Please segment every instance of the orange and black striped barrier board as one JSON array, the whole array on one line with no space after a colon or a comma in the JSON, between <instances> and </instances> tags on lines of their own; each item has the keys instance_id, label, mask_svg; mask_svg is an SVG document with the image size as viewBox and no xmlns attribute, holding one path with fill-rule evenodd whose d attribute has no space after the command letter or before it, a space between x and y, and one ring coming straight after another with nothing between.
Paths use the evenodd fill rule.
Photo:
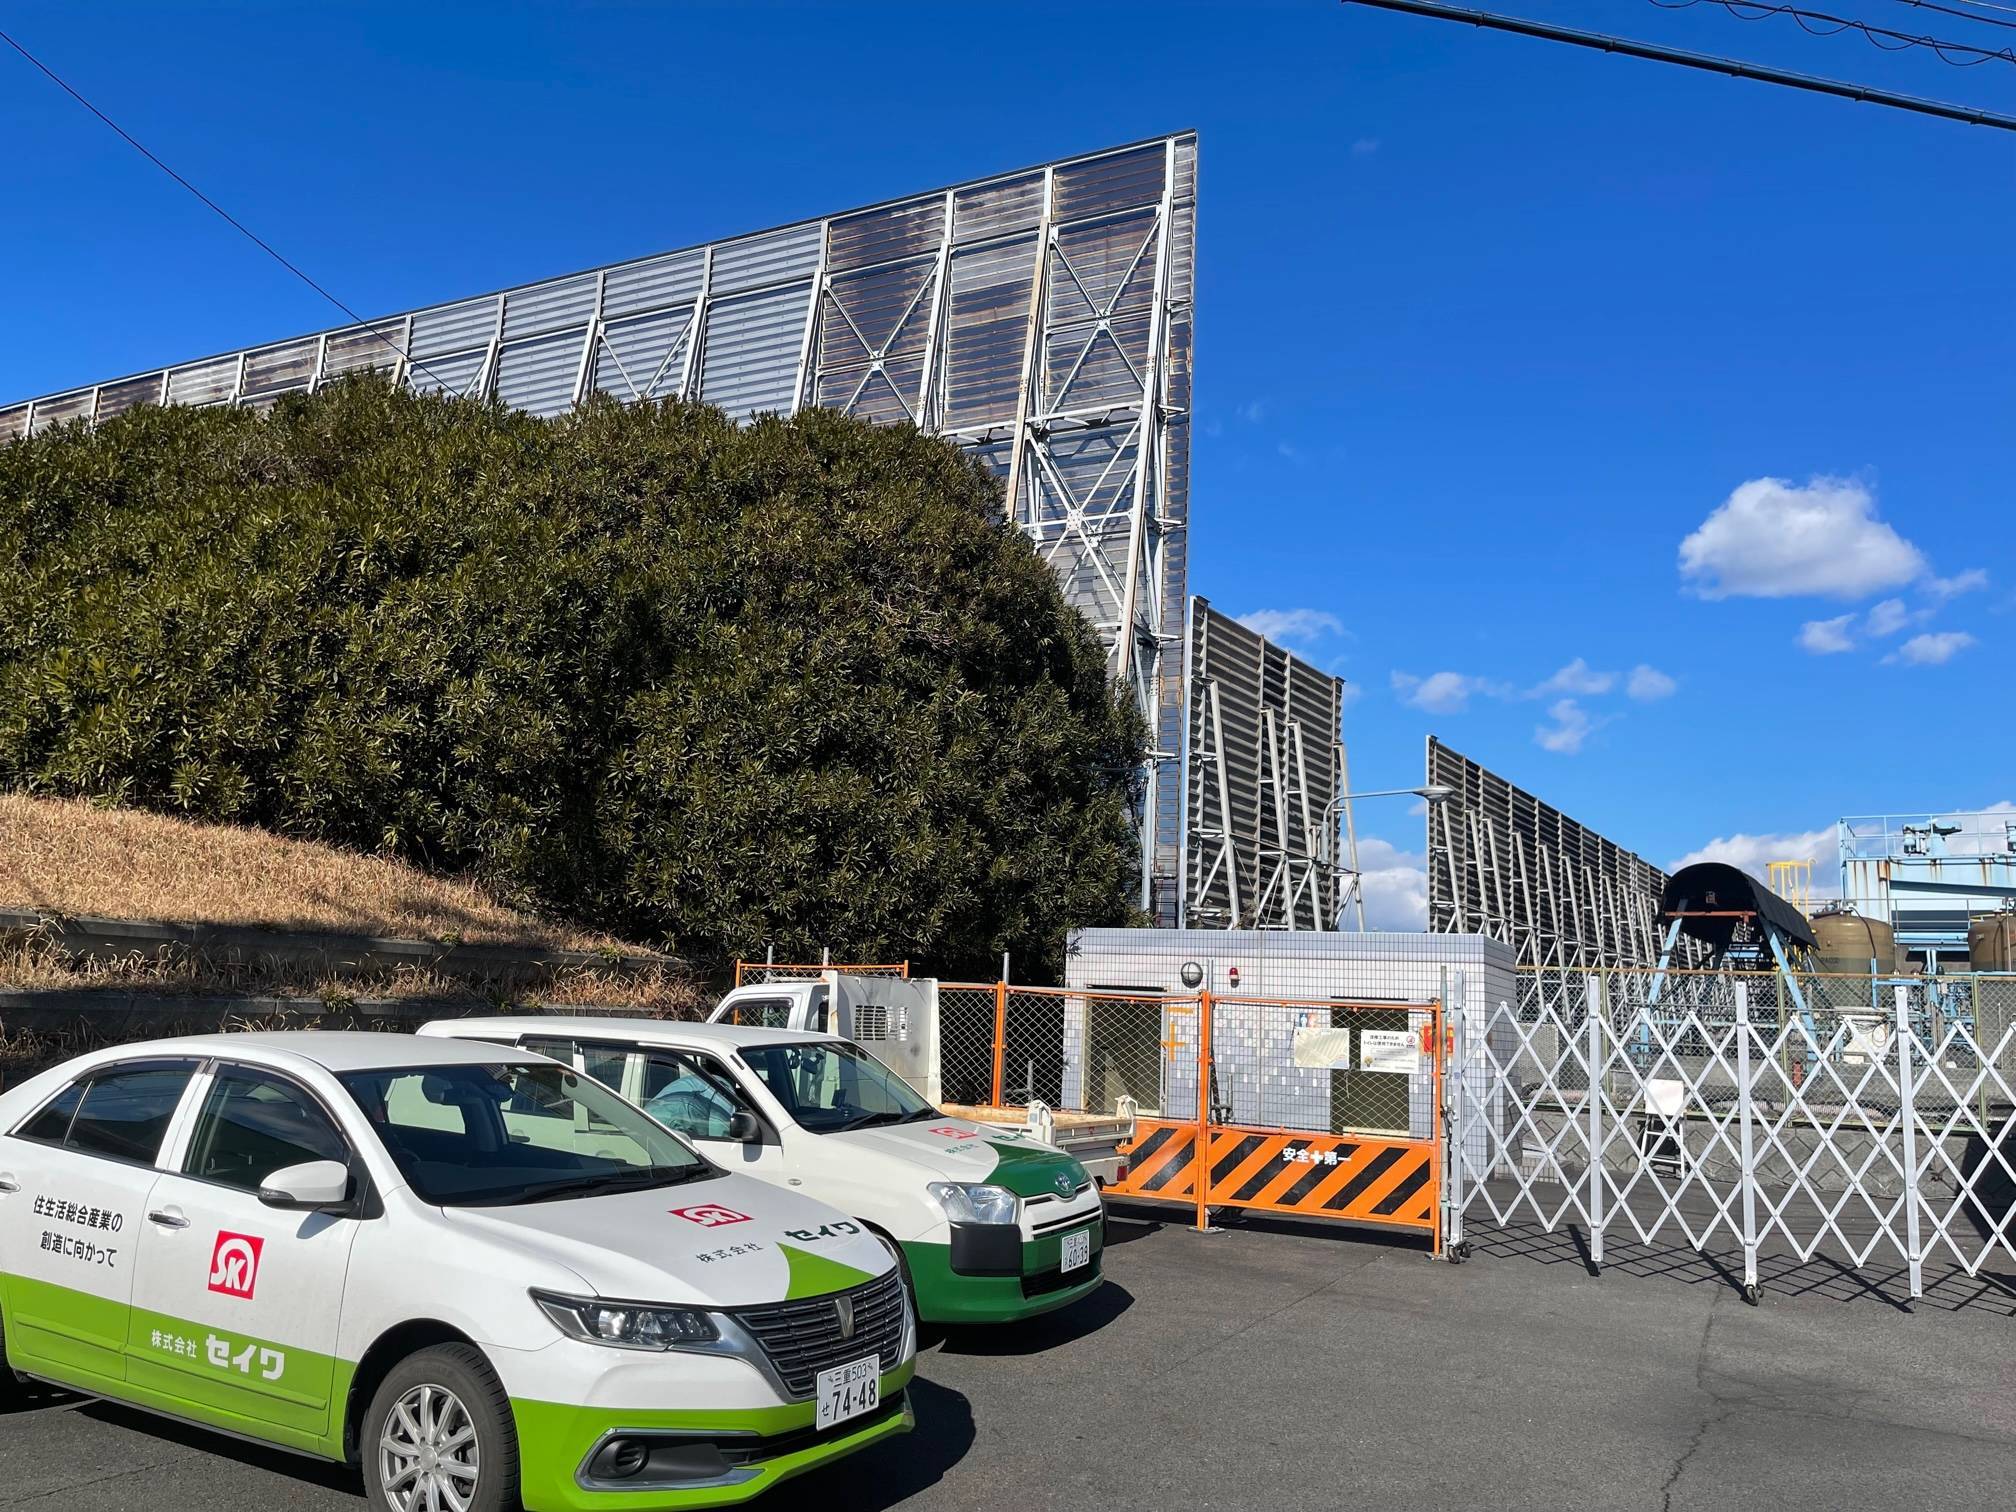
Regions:
<instances>
[{"instance_id":1,"label":"orange and black striped barrier board","mask_svg":"<svg viewBox=\"0 0 2016 1512\"><path fill-rule=\"evenodd\" d=\"M1437 1226L1438 1174L1433 1141L1392 1140L1373 1135L1305 1133L1211 1125L1205 1132L1205 1204L1400 1226L1434 1232ZM1127 1158L1128 1176L1108 1186L1109 1195L1192 1202L1197 1200L1199 1130L1196 1124L1141 1120Z\"/></svg>"}]
</instances>

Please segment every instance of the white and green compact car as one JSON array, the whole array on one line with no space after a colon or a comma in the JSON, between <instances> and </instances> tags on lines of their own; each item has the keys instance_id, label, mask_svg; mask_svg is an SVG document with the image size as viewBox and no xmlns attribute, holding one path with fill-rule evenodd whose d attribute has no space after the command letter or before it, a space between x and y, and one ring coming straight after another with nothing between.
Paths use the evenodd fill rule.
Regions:
<instances>
[{"instance_id":1,"label":"white and green compact car","mask_svg":"<svg viewBox=\"0 0 2016 1512\"><path fill-rule=\"evenodd\" d=\"M532 1049L575 1065L688 1137L723 1167L813 1195L850 1216L843 1233L869 1227L899 1249L919 1318L936 1323L1006 1323L1062 1308L1100 1286L1105 1208L1087 1168L1065 1152L1023 1134L947 1115L924 1099L879 1060L848 1040L807 1031L602 1017L518 1016L434 1021L421 1034L479 1039Z\"/></svg>"},{"instance_id":2,"label":"white and green compact car","mask_svg":"<svg viewBox=\"0 0 2016 1512\"><path fill-rule=\"evenodd\" d=\"M314 1455L360 1463L370 1505L399 1512L684 1508L737 1503L792 1475L907 1430L915 1328L888 1249L806 1195L725 1171L590 1077L521 1049L404 1035L297 1032L199 1036L93 1052L0 1095L0 1387L17 1373Z\"/></svg>"}]
</instances>

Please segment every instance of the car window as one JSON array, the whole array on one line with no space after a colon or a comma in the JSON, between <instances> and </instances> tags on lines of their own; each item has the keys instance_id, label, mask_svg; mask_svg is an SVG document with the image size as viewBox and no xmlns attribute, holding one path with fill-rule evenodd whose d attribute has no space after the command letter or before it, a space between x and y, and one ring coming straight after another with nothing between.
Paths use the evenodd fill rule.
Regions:
<instances>
[{"instance_id":1,"label":"car window","mask_svg":"<svg viewBox=\"0 0 2016 1512\"><path fill-rule=\"evenodd\" d=\"M739 1054L797 1123L813 1133L827 1133L940 1116L930 1105L877 1060L846 1042L811 1041L795 1044L744 1047Z\"/></svg>"},{"instance_id":2,"label":"car window","mask_svg":"<svg viewBox=\"0 0 2016 1512\"><path fill-rule=\"evenodd\" d=\"M67 1136L75 1112L81 1101L86 1083L80 1080L71 1083L16 1131L18 1137L44 1142L60 1144Z\"/></svg>"},{"instance_id":3,"label":"car window","mask_svg":"<svg viewBox=\"0 0 2016 1512\"><path fill-rule=\"evenodd\" d=\"M571 1065L574 1057L574 1045L570 1039L547 1036L525 1036L520 1043L522 1048Z\"/></svg>"},{"instance_id":4,"label":"car window","mask_svg":"<svg viewBox=\"0 0 2016 1512\"><path fill-rule=\"evenodd\" d=\"M791 999L784 997L750 998L737 1003L729 1016L729 1022L743 1026L781 1029L790 1028Z\"/></svg>"},{"instance_id":5,"label":"car window","mask_svg":"<svg viewBox=\"0 0 2016 1512\"><path fill-rule=\"evenodd\" d=\"M443 1065L351 1073L341 1079L421 1199L440 1205L500 1205L675 1183L721 1174L694 1151L591 1078L557 1065Z\"/></svg>"},{"instance_id":6,"label":"car window","mask_svg":"<svg viewBox=\"0 0 2016 1512\"><path fill-rule=\"evenodd\" d=\"M736 1095L726 1073L701 1057L663 1049L639 1051L644 1072L640 1098L645 1111L668 1126L695 1138L728 1139L730 1119L746 1104Z\"/></svg>"},{"instance_id":7,"label":"car window","mask_svg":"<svg viewBox=\"0 0 2016 1512\"><path fill-rule=\"evenodd\" d=\"M582 1059L582 1066L588 1075L613 1090L621 1092L624 1066L628 1055L627 1047L585 1042L577 1042L577 1049Z\"/></svg>"},{"instance_id":8,"label":"car window","mask_svg":"<svg viewBox=\"0 0 2016 1512\"><path fill-rule=\"evenodd\" d=\"M239 1066L220 1069L204 1098L184 1164L186 1175L255 1192L272 1172L309 1161L328 1160L349 1164L347 1143L318 1103L304 1090L287 1081Z\"/></svg>"},{"instance_id":9,"label":"car window","mask_svg":"<svg viewBox=\"0 0 2016 1512\"><path fill-rule=\"evenodd\" d=\"M101 1071L89 1079L64 1141L66 1147L93 1154L142 1163L154 1162L170 1121L194 1071L194 1062L164 1064L157 1062L143 1066L117 1067Z\"/></svg>"}]
</instances>

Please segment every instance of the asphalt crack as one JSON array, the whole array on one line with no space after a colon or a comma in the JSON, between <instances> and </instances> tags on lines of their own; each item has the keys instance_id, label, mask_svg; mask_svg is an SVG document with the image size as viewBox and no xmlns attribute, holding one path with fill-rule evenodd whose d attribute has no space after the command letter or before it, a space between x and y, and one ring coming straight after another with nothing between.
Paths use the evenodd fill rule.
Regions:
<instances>
[{"instance_id":1,"label":"asphalt crack","mask_svg":"<svg viewBox=\"0 0 2016 1512\"><path fill-rule=\"evenodd\" d=\"M1674 1493L1690 1462L1704 1444L1710 1431L1734 1412L1739 1404L1736 1399L1726 1399L1708 1384L1708 1353L1715 1322L1724 1293L1719 1289L1712 1293L1698 1348L1694 1374L1696 1391L1708 1397L1708 1406L1685 1446L1677 1457L1661 1489L1661 1512L1672 1512Z\"/></svg>"}]
</instances>

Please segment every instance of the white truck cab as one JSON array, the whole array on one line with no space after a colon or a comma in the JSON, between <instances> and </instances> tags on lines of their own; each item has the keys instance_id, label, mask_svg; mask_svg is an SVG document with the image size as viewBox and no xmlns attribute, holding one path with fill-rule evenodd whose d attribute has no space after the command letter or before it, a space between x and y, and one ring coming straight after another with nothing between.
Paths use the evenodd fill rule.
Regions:
<instances>
[{"instance_id":1,"label":"white truck cab","mask_svg":"<svg viewBox=\"0 0 2016 1512\"><path fill-rule=\"evenodd\" d=\"M590 1077L524 1049L407 1035L298 1031L184 1037L90 1053L0 1094L0 1391L21 1374L297 1451L361 1464L368 1501L382 1512L689 1508L739 1503L792 1475L907 1430L916 1330L888 1249L803 1192L726 1170Z\"/></svg>"},{"instance_id":2,"label":"white truck cab","mask_svg":"<svg viewBox=\"0 0 2016 1512\"><path fill-rule=\"evenodd\" d=\"M709 1022L833 1034L856 1042L887 1064L928 1102L962 1118L997 1129L1019 1132L1072 1154L1102 1187L1124 1175L1127 1149L1133 1144L1138 1109L1132 1097L1122 1097L1111 1114L1053 1108L1028 1090L1012 1107L993 1106L983 1100L985 1089L954 1086L945 1069L945 1023L940 1010L939 985L934 979L863 976L829 969L817 977L741 986L724 996L709 1015ZM1012 1089L1022 1070L1008 1066L1003 1080Z\"/></svg>"},{"instance_id":3,"label":"white truck cab","mask_svg":"<svg viewBox=\"0 0 2016 1512\"><path fill-rule=\"evenodd\" d=\"M803 1030L632 1019L544 1016L440 1020L422 1027L421 1035L488 1040L568 1060L688 1138L723 1168L806 1193L853 1220L837 1226L850 1235L873 1231L899 1254L921 1319L941 1323L1009 1322L1065 1306L1101 1284L1104 1212L1098 1187L1075 1158L1026 1134L955 1117L932 1105L875 1058L840 1037Z\"/></svg>"}]
</instances>

